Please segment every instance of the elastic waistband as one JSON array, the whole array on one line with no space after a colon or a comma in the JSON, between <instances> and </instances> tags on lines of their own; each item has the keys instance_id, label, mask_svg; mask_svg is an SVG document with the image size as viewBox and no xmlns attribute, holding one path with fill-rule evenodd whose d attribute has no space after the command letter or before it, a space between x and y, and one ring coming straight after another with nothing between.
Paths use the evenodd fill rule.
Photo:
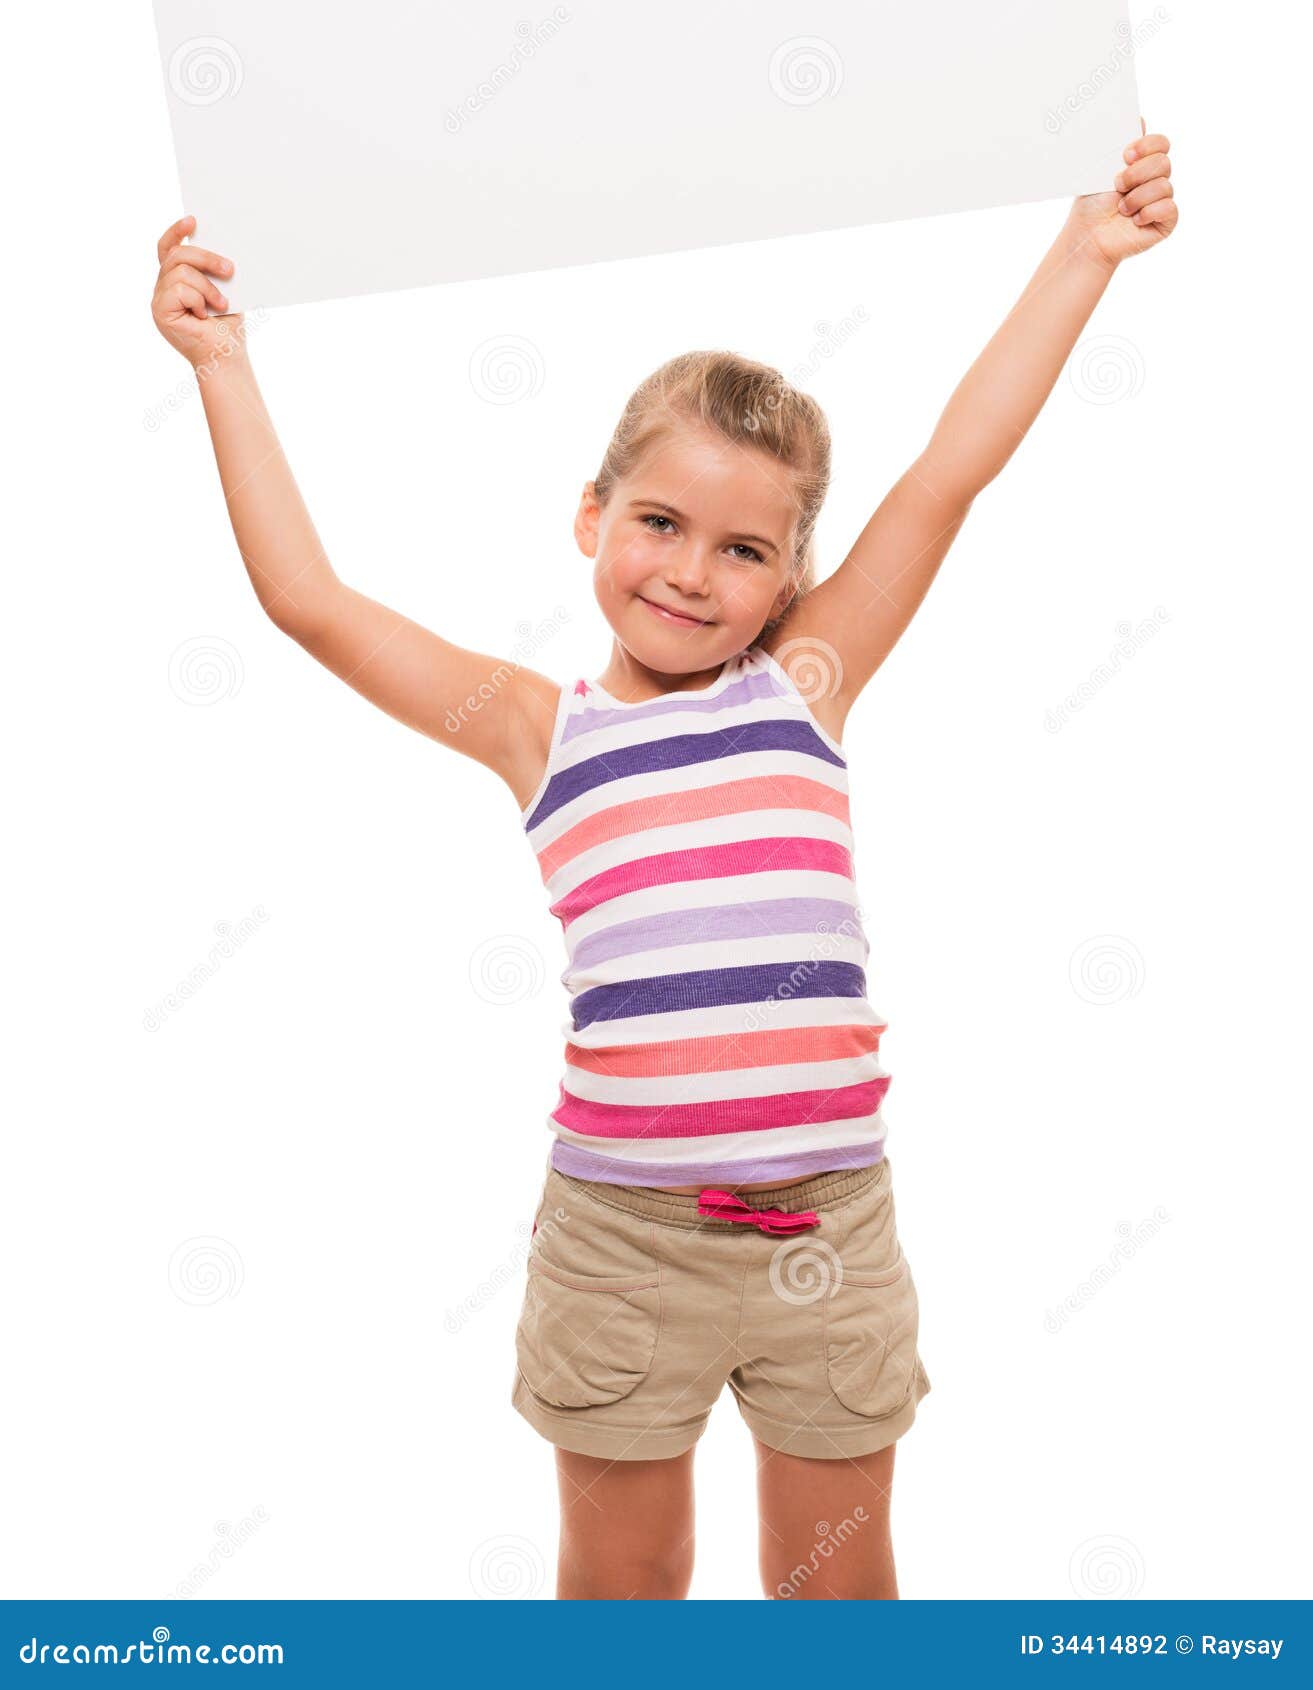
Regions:
<instances>
[{"instance_id":1,"label":"elastic waistband","mask_svg":"<svg viewBox=\"0 0 1313 1690\"><path fill-rule=\"evenodd\" d=\"M552 1175L573 1189L607 1205L641 1217L692 1230L744 1231L744 1227L736 1221L703 1216L698 1213L699 1195L663 1192L655 1188L582 1180L553 1168ZM873 1163L862 1168L821 1173L793 1185L736 1193L743 1203L755 1210L777 1207L786 1211L831 1209L890 1177L887 1155ZM706 1189L727 1189L716 1182L707 1182Z\"/></svg>"}]
</instances>

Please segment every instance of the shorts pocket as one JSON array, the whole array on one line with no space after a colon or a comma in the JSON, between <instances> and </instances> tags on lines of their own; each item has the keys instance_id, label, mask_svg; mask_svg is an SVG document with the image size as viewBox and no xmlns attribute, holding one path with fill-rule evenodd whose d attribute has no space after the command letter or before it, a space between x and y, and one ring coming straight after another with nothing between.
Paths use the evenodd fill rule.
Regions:
<instances>
[{"instance_id":1,"label":"shorts pocket","mask_svg":"<svg viewBox=\"0 0 1313 1690\"><path fill-rule=\"evenodd\" d=\"M902 1407L913 1390L917 1366L918 1298L909 1265L900 1248L896 1261L883 1271L845 1273L832 1294L826 1298L826 1363L830 1388L844 1406L861 1415L876 1418L892 1414Z\"/></svg>"},{"instance_id":2,"label":"shorts pocket","mask_svg":"<svg viewBox=\"0 0 1313 1690\"><path fill-rule=\"evenodd\" d=\"M913 1391L918 1364L917 1345L919 1310L915 1285L897 1234L894 1201L886 1172L876 1189L853 1205L858 1210L840 1251L833 1292L824 1299L826 1367L831 1391L845 1407L868 1418L880 1418L901 1409Z\"/></svg>"},{"instance_id":3,"label":"shorts pocket","mask_svg":"<svg viewBox=\"0 0 1313 1690\"><path fill-rule=\"evenodd\" d=\"M531 1248L524 1302L515 1337L519 1372L533 1395L552 1408L573 1409L611 1404L628 1395L652 1367L661 1321L660 1268L647 1240L648 1223L567 1192L564 1207L552 1211L559 1224L540 1227Z\"/></svg>"}]
</instances>

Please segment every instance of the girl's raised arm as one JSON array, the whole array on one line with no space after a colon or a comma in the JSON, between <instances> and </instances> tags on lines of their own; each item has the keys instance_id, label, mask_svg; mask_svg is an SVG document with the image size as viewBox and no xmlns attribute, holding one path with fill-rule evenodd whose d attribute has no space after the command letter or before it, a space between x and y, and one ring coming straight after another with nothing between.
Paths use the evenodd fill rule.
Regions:
<instances>
[{"instance_id":1,"label":"girl's raised arm","mask_svg":"<svg viewBox=\"0 0 1313 1690\"><path fill-rule=\"evenodd\" d=\"M926 448L889 492L838 569L809 593L781 625L777 641L826 645L836 691L818 705L836 736L850 705L895 644L922 601L977 494L1001 471L1035 420L1119 262L1161 242L1177 224L1166 137L1150 134L1129 145L1113 191L1078 197L1064 227L1014 307L953 394Z\"/></svg>"},{"instance_id":2,"label":"girl's raised arm","mask_svg":"<svg viewBox=\"0 0 1313 1690\"><path fill-rule=\"evenodd\" d=\"M159 330L195 367L206 366L200 390L235 539L258 600L275 625L366 698L402 722L482 762L504 779L521 805L532 795L543 775L560 689L544 675L453 644L341 582L329 563L282 451L247 355L240 316L208 318L204 306L223 311L227 302L212 278L232 274L230 260L181 243L195 222L188 216L169 228L159 243L160 270L151 310Z\"/></svg>"}]
</instances>

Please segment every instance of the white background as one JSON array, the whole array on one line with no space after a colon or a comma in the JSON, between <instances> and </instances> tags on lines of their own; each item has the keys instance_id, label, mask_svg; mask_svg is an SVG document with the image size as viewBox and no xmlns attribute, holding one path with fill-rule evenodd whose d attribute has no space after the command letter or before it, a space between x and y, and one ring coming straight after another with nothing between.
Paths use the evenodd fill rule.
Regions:
<instances>
[{"instance_id":1,"label":"white background","mask_svg":"<svg viewBox=\"0 0 1313 1690\"><path fill-rule=\"evenodd\" d=\"M77 6L20 15L6 140L17 245L6 268L6 1064L4 1587L9 1596L550 1597L557 1509L552 1452L509 1408L525 1236L542 1182L561 1058L563 949L509 792L481 768L376 713L263 620L230 535L198 396L148 318L158 234L180 211L150 10ZM846 735L874 1002L887 1019L889 1148L933 1388L898 1453L893 1526L905 1597L1291 1597L1308 1592L1307 644L1309 627L1302 80L1309 49L1293 13L1238 26L1229 9L1175 6L1137 64L1147 117L1172 136L1183 222L1172 242L1119 274L1035 431L977 506L918 616L851 716ZM1037 263L1066 211L1058 202L289 309L252 331L256 370L330 557L342 578L479 650L510 653L525 626L570 613L530 660L559 679L602 671L610 639L569 529L575 502L633 385L675 351L722 344L780 365L822 400L835 435L835 484L820 527L822 573L835 565ZM753 1452L728 1393L699 1448L696 1598L757 1597ZM148 1031L143 1018L258 906L268 916L190 999ZM1078 1290L1159 1207L1167 1218L1093 1296ZM194 1239L215 1239L216 1301L178 1255ZM1158 629L1110 673L1120 627Z\"/></svg>"}]
</instances>

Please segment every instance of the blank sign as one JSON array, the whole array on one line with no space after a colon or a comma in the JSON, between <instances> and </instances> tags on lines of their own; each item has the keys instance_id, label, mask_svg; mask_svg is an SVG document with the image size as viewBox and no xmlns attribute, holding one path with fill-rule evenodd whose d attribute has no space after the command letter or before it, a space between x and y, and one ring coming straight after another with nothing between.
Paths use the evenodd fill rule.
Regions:
<instances>
[{"instance_id":1,"label":"blank sign","mask_svg":"<svg viewBox=\"0 0 1313 1690\"><path fill-rule=\"evenodd\" d=\"M154 0L184 207L198 218L194 239L235 259L230 308L239 310L726 244L1105 189L1122 164L1122 148L1140 132L1132 37L1122 0L664 0L654 8L619 0L581 0L539 9L533 0Z\"/></svg>"}]
</instances>

